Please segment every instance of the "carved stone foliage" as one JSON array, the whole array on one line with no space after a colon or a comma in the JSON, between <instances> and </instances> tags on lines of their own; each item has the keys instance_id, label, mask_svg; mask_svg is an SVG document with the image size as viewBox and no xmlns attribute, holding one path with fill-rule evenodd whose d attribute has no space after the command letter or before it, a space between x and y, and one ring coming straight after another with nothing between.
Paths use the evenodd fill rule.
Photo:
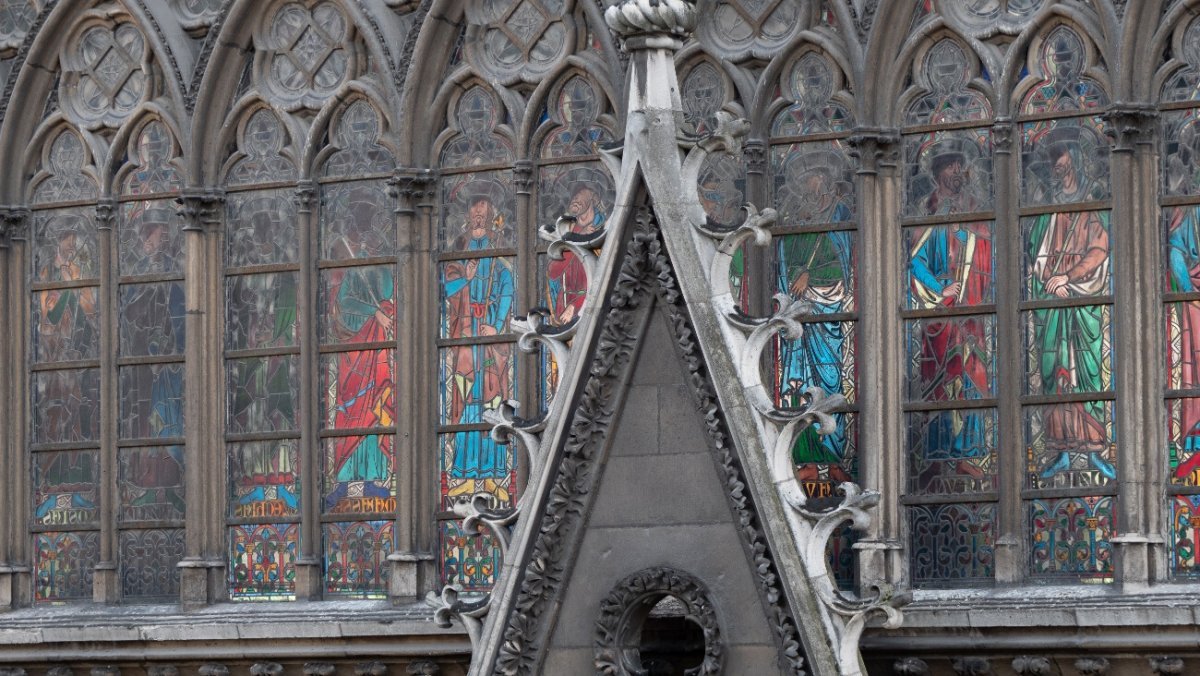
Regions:
<instances>
[{"instance_id":1,"label":"carved stone foliage","mask_svg":"<svg viewBox=\"0 0 1200 676\"><path fill-rule=\"evenodd\" d=\"M83 19L65 44L61 59L63 72L58 94L63 111L74 122L88 128L116 127L143 102L152 97L151 53L145 36L126 16L111 20L101 13Z\"/></svg>"},{"instance_id":2,"label":"carved stone foliage","mask_svg":"<svg viewBox=\"0 0 1200 676\"><path fill-rule=\"evenodd\" d=\"M651 568L633 574L620 581L601 603L601 613L596 625L595 654L596 673L614 676L645 673L638 650L644 622L657 602L668 595L682 603L686 618L700 626L704 639L704 656L701 665L688 673L707 676L721 673L724 657L719 625L715 609L703 584L691 575L671 568Z\"/></svg>"},{"instance_id":3,"label":"carved stone foliage","mask_svg":"<svg viewBox=\"0 0 1200 676\"><path fill-rule=\"evenodd\" d=\"M572 0L482 0L467 4L468 32L465 46L467 59L480 72L504 84L510 84L520 80L536 82L551 71L570 52L576 31L567 16L571 8Z\"/></svg>"},{"instance_id":4,"label":"carved stone foliage","mask_svg":"<svg viewBox=\"0 0 1200 676\"><path fill-rule=\"evenodd\" d=\"M778 0L770 1L722 0L713 4L712 11L700 13L697 29L698 36L705 44L718 47L733 60L740 60L749 56L768 58L774 55L790 41L794 35L808 25L812 2L805 0Z\"/></svg>"},{"instance_id":5,"label":"carved stone foliage","mask_svg":"<svg viewBox=\"0 0 1200 676\"><path fill-rule=\"evenodd\" d=\"M637 311L656 291L659 304L667 311L698 397L734 513L753 558L759 588L768 611L768 620L793 673L803 673L804 660L794 617L787 606L774 559L768 547L713 388L665 248L647 209L642 209L635 219L634 228L603 323L579 404L575 408L558 471L548 495L529 556L514 573L520 575L514 604L504 623L503 637L494 672L498 674L529 673L536 669L538 647L545 643L553 601L561 591L571 550L577 545L590 488L597 478L597 454L612 424L625 371L630 367L638 335Z\"/></svg>"},{"instance_id":6,"label":"carved stone foliage","mask_svg":"<svg viewBox=\"0 0 1200 676\"><path fill-rule=\"evenodd\" d=\"M1048 676L1051 672L1052 666L1050 660L1044 657L1025 656L1021 656L1014 659L1011 665L1014 671L1021 676Z\"/></svg>"}]
</instances>

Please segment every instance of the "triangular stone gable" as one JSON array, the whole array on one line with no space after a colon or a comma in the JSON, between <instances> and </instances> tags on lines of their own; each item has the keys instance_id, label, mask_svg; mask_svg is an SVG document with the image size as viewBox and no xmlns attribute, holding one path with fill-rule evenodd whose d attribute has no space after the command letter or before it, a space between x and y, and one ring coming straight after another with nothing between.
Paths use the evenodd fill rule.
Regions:
<instances>
[{"instance_id":1,"label":"triangular stone gable","mask_svg":"<svg viewBox=\"0 0 1200 676\"><path fill-rule=\"evenodd\" d=\"M623 580L642 571L668 569L694 578L705 591L721 631L717 649L726 674L803 673L803 658L794 618L756 514L669 259L654 220L645 212L633 220L617 278L606 301L577 402L568 415L564 447L555 452L558 462L547 497L530 515L539 530L513 572L521 575L506 617L496 617L504 625L495 673L583 674L601 671L596 662L598 625L606 601Z\"/></svg>"}]
</instances>

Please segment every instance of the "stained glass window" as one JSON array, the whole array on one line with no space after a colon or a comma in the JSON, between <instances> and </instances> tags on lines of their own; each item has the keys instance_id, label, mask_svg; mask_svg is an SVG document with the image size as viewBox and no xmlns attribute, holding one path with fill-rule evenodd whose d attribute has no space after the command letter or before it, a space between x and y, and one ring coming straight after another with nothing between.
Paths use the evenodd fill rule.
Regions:
<instances>
[{"instance_id":1,"label":"stained glass window","mask_svg":"<svg viewBox=\"0 0 1200 676\"><path fill-rule=\"evenodd\" d=\"M1025 351L1022 406L1025 477L1022 488L1031 540L1030 575L1099 581L1112 579L1111 540L1114 533L1117 441L1113 418L1112 271L1111 267L1109 151L1102 114L1109 101L1103 87L1089 75L1090 47L1073 27L1058 24L1040 36L1031 47L1031 70L1020 110L1019 133L1021 168L1020 213L1021 273L1020 330Z\"/></svg>"},{"instance_id":2,"label":"stained glass window","mask_svg":"<svg viewBox=\"0 0 1200 676\"><path fill-rule=\"evenodd\" d=\"M59 204L94 199L98 193L82 138L69 129L54 136L43 158L43 169L34 182L31 242L31 375L32 529L36 555L35 596L40 602L91 598L94 567L99 561L101 464L100 316L101 310L100 240L93 206L66 207Z\"/></svg>"},{"instance_id":3,"label":"stained glass window","mask_svg":"<svg viewBox=\"0 0 1200 676\"><path fill-rule=\"evenodd\" d=\"M305 205L305 192L279 186L299 173L287 158L289 142L277 117L265 109L252 111L242 123L239 146L229 166L226 230L226 308L227 438L229 463L230 595L234 600L278 600L296 595L296 559L311 548L321 559L325 596L385 598L397 500L395 437L398 394L395 351L401 307L396 268L396 220L386 184L396 165L386 143L383 117L371 102L357 97L333 113L314 198ZM305 278L315 298L315 344L306 346L302 333L307 299L299 295ZM302 417L301 391L315 392L317 411L313 422ZM307 485L317 492L318 513L307 514L303 494ZM307 519L319 522L317 542L303 542ZM316 232L310 246L304 244L304 226Z\"/></svg>"},{"instance_id":4,"label":"stained glass window","mask_svg":"<svg viewBox=\"0 0 1200 676\"><path fill-rule=\"evenodd\" d=\"M514 335L509 331L526 257L517 253L535 237L532 228L518 229L512 166L514 158L513 143L501 128L503 109L491 91L478 84L463 94L451 109L450 122L455 134L440 150L444 176L441 182L440 239L438 266L440 313L438 340L439 406L437 445L441 477L441 517L453 520L453 506L483 493L495 507L512 507L517 493L514 450L492 439L484 413L517 396ZM439 530L443 582L474 590L492 583L499 562L495 544L480 536L461 534L447 520ZM590 102L583 100L581 109L568 107L577 127L568 129L563 142L568 148L587 142ZM450 565L449 560L461 560L469 552L493 552L485 567Z\"/></svg>"},{"instance_id":5,"label":"stained glass window","mask_svg":"<svg viewBox=\"0 0 1200 676\"><path fill-rule=\"evenodd\" d=\"M182 223L173 201L181 186L175 140L164 122L152 119L131 139L122 187L117 231L118 289L118 423L117 474L119 505L118 518L122 597L173 598L179 593L178 561L183 557L185 505L184 484L184 374L185 324L183 238Z\"/></svg>"},{"instance_id":6,"label":"stained glass window","mask_svg":"<svg viewBox=\"0 0 1200 676\"><path fill-rule=\"evenodd\" d=\"M615 190L612 178L597 158L600 147L613 141L613 136L598 120L607 108L603 94L583 76L573 75L558 88L544 114L544 139L541 146L538 173L538 226L551 226L564 217L572 219L571 231L579 235L588 235L603 229L614 206ZM537 265L538 277L536 305L549 308L551 323L566 326L577 320L586 296L588 280L583 263L569 252L559 259L539 257ZM557 386L558 367L547 350L540 354L538 384L540 405L546 410Z\"/></svg>"},{"instance_id":7,"label":"stained glass window","mask_svg":"<svg viewBox=\"0 0 1200 676\"><path fill-rule=\"evenodd\" d=\"M228 532L230 597L235 600L272 600L293 596L299 541L301 471L310 471L301 460L299 402L301 372L298 309L299 276L303 273L297 226L299 216L293 190L274 186L297 177L295 166L282 154L289 144L282 122L267 108L250 112L240 123L238 147L228 168L224 242L226 437L228 465Z\"/></svg>"},{"instance_id":8,"label":"stained glass window","mask_svg":"<svg viewBox=\"0 0 1200 676\"><path fill-rule=\"evenodd\" d=\"M914 585L925 587L972 585L994 578L997 501L997 359L993 241L995 230L992 170L991 104L975 83L978 64L961 43L946 37L932 44L917 61L918 92L908 107L903 142L903 248L905 259L904 343L905 357L905 418L907 458L906 509L911 529L910 572Z\"/></svg>"},{"instance_id":9,"label":"stained glass window","mask_svg":"<svg viewBox=\"0 0 1200 676\"><path fill-rule=\"evenodd\" d=\"M771 292L807 303L803 336L798 341L776 337L770 365L775 401L782 408L802 406L807 390L814 388L846 398L846 407L834 414L836 428L831 431L811 428L802 432L791 452L796 475L817 505L836 503L837 485L855 479L857 474L857 266L857 198L853 163L845 141L855 122L840 69L824 54L808 50L791 59L781 74L779 110L771 122L768 193L771 204L780 215L771 255ZM841 583L851 584L853 576L850 530L834 538L835 569ZM741 300L744 306L753 302L747 293Z\"/></svg>"},{"instance_id":10,"label":"stained glass window","mask_svg":"<svg viewBox=\"0 0 1200 676\"><path fill-rule=\"evenodd\" d=\"M1197 550L1200 527L1200 244L1200 117L1200 21L1194 21L1176 30L1177 58L1162 91L1163 110L1160 121L1163 137L1160 174L1161 180L1164 279L1166 363L1167 446L1166 450L1168 515L1171 548L1168 558L1172 574L1179 578L1200 578L1200 555Z\"/></svg>"}]
</instances>

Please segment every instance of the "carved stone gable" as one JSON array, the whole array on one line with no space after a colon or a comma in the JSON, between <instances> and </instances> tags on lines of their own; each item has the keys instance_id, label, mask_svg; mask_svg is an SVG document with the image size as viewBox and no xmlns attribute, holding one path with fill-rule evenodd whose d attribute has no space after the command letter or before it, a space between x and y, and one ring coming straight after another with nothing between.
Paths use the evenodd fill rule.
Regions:
<instances>
[{"instance_id":1,"label":"carved stone gable","mask_svg":"<svg viewBox=\"0 0 1200 676\"><path fill-rule=\"evenodd\" d=\"M610 293L580 401L572 413L560 464L547 500L531 515L542 524L527 558L518 565L522 577L507 625L495 673L630 673L612 666L614 649L627 655L638 646L612 645L620 637L641 634L612 624L611 598L627 598L628 579L658 579L638 573L664 567L697 581L716 623L703 629L718 645L704 645L705 654L720 654L726 673L805 673L793 615L786 605L773 558L758 521L668 257L651 218L643 212L628 245L618 279Z\"/></svg>"}]
</instances>

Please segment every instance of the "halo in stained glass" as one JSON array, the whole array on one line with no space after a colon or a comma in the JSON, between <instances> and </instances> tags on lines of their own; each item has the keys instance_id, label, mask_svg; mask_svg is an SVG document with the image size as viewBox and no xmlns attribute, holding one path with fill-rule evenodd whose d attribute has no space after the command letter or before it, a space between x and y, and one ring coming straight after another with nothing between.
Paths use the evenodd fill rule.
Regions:
<instances>
[{"instance_id":1,"label":"halo in stained glass","mask_svg":"<svg viewBox=\"0 0 1200 676\"><path fill-rule=\"evenodd\" d=\"M781 225L793 225L853 222L855 218L856 207L853 167L841 140L819 143L800 143L787 146L773 146L771 151L774 203Z\"/></svg>"}]
</instances>

